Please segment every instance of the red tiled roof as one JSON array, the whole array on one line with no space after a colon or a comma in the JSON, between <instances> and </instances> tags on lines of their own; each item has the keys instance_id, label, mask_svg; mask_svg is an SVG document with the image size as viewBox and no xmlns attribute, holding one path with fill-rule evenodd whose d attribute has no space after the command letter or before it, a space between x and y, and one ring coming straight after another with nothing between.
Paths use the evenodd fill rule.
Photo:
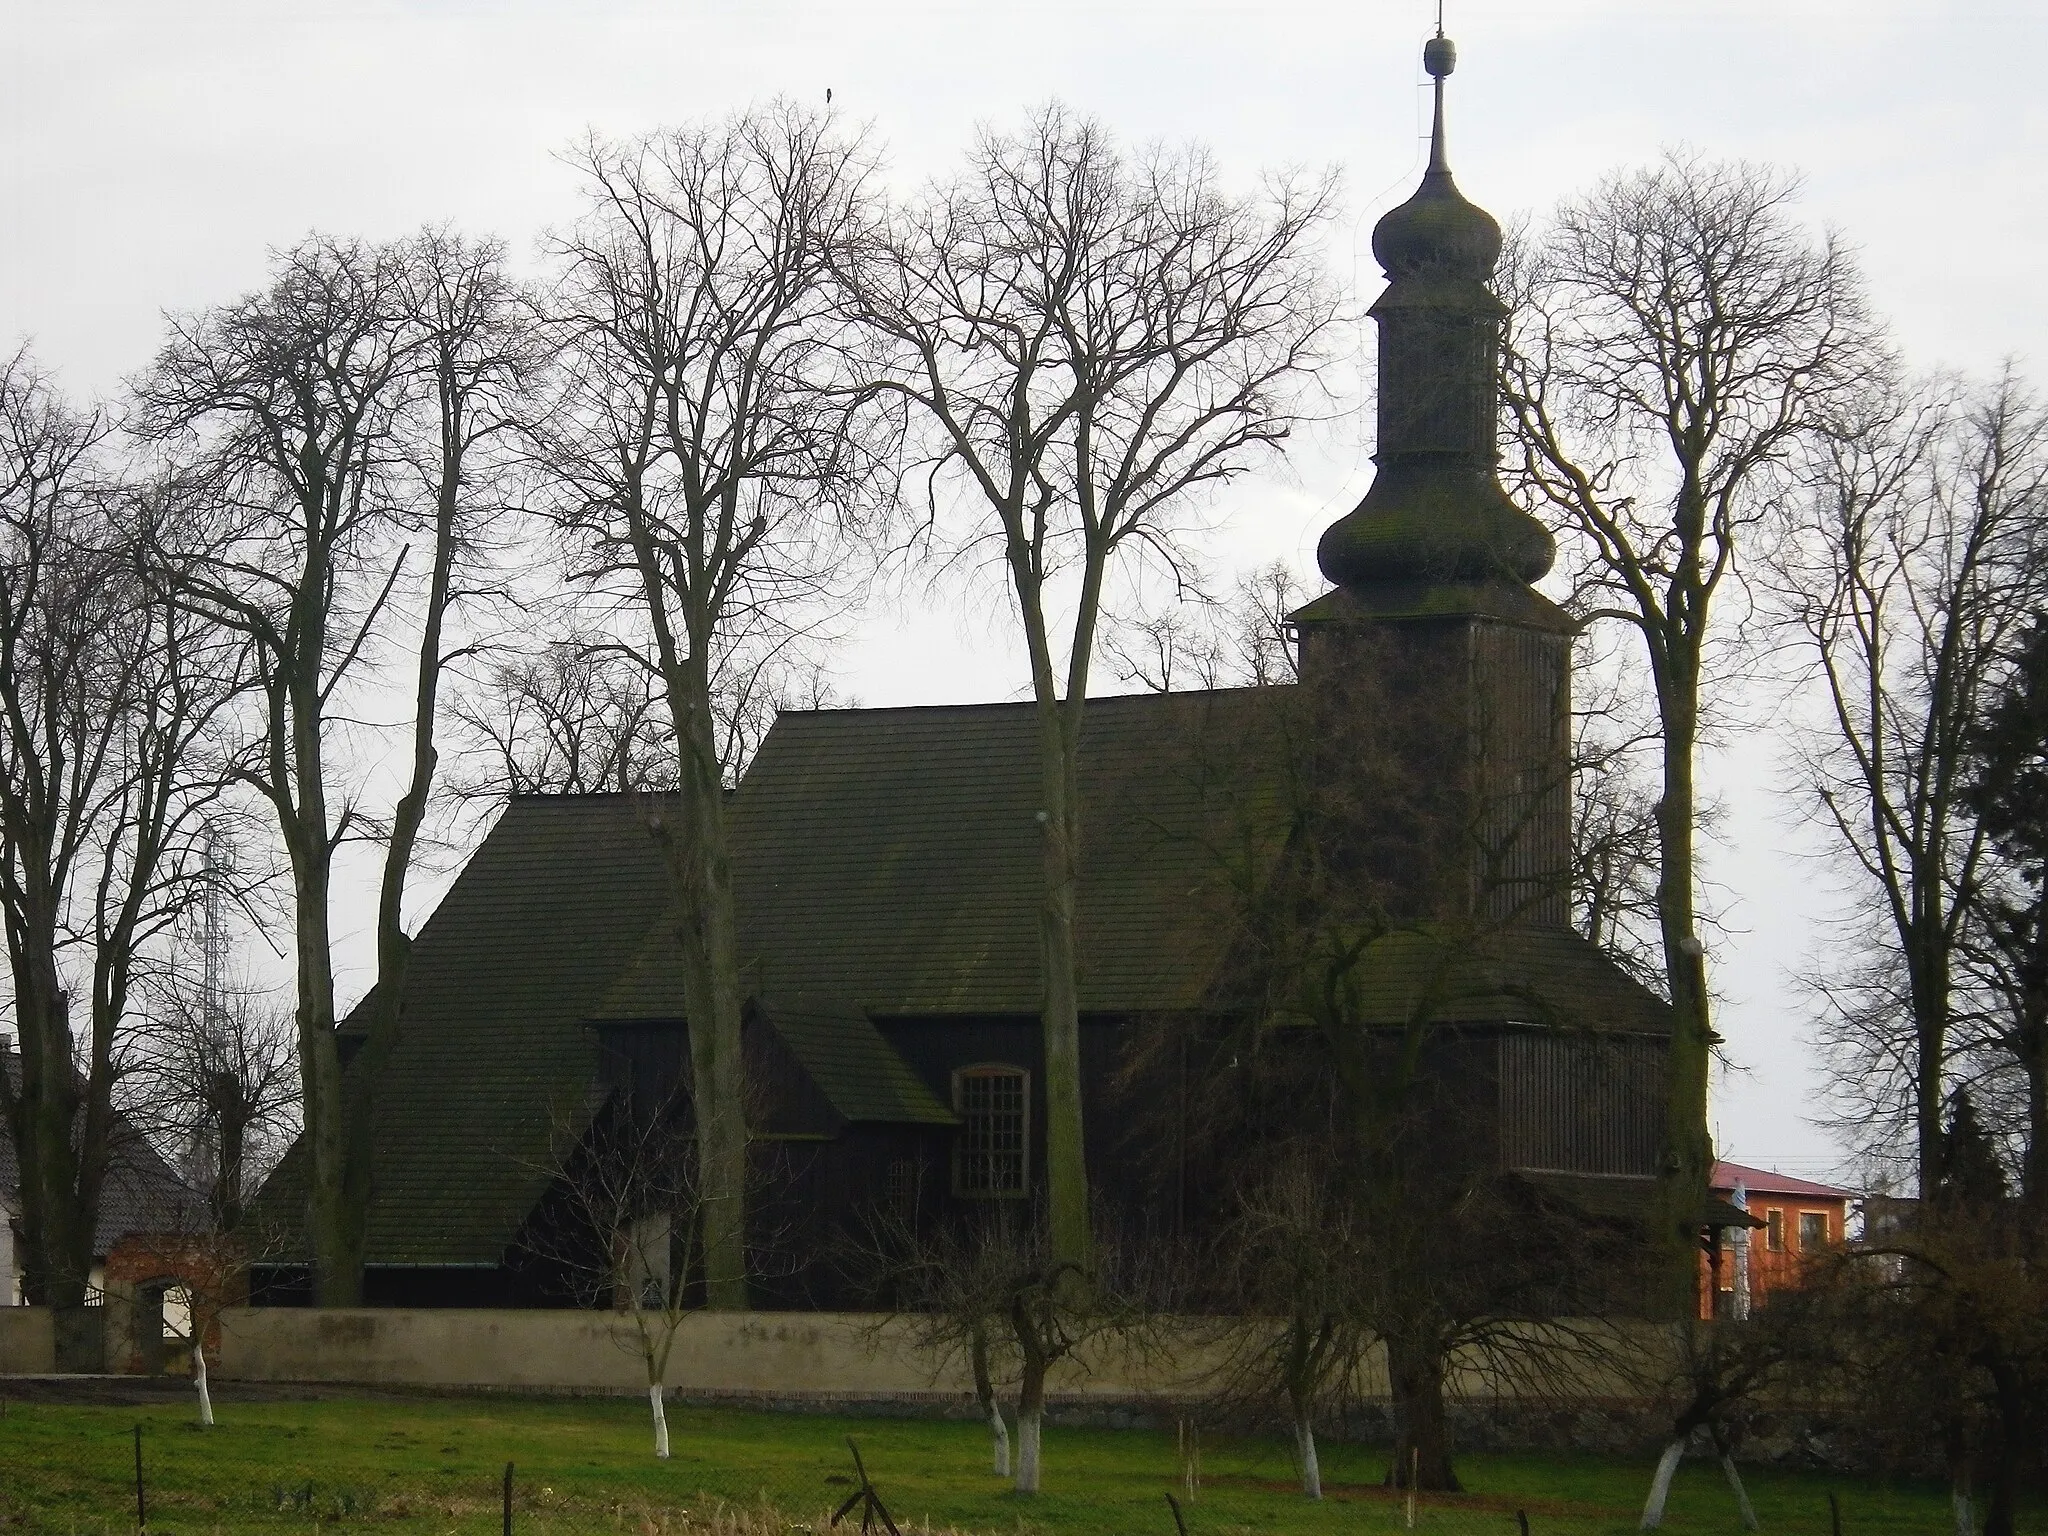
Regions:
<instances>
[{"instance_id":1,"label":"red tiled roof","mask_svg":"<svg viewBox=\"0 0 2048 1536\"><path fill-rule=\"evenodd\" d=\"M1824 1184L1724 1161L1716 1161L1711 1172L1710 1187L1715 1193L1731 1193L1737 1178L1741 1179L1748 1195L1804 1196L1817 1199L1848 1200L1856 1198L1854 1192Z\"/></svg>"}]
</instances>

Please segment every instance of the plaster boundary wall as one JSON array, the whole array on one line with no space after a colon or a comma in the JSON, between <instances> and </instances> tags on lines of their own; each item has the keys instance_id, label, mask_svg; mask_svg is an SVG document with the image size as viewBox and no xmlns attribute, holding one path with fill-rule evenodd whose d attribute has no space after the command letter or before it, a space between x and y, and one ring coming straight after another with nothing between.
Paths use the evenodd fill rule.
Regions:
<instances>
[{"instance_id":1,"label":"plaster boundary wall","mask_svg":"<svg viewBox=\"0 0 2048 1536\"><path fill-rule=\"evenodd\" d=\"M223 1312L216 1375L229 1381L573 1393L642 1393L647 1387L646 1369L629 1314L576 1310L240 1308ZM818 1312L699 1312L681 1321L663 1383L682 1398L818 1406L898 1404L909 1410L965 1401L972 1393L965 1359L941 1357L920 1344L912 1321L875 1314ZM1054 1366L1048 1394L1070 1404L1168 1403L1212 1396L1224 1361L1210 1327L1164 1319L1143 1345L1106 1345ZM1588 1403L1639 1396L1645 1367L1669 1350L1669 1333L1652 1325L1604 1325L1629 1365L1582 1379L1569 1396ZM1385 1400L1384 1364L1376 1354L1366 1361L1356 1393L1363 1400ZM1519 1397L1470 1378L1453 1386L1453 1396L1470 1402ZM1555 1399L1555 1381L1541 1395Z\"/></svg>"},{"instance_id":2,"label":"plaster boundary wall","mask_svg":"<svg viewBox=\"0 0 2048 1536\"><path fill-rule=\"evenodd\" d=\"M55 1315L46 1307L0 1306L0 1375L41 1375L55 1373Z\"/></svg>"}]
</instances>

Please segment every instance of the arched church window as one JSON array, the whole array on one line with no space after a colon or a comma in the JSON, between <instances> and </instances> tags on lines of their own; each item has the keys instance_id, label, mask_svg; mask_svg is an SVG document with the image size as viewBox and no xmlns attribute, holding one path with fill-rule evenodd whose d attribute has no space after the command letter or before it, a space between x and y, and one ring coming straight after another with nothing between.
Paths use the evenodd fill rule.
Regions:
<instances>
[{"instance_id":1,"label":"arched church window","mask_svg":"<svg viewBox=\"0 0 2048 1536\"><path fill-rule=\"evenodd\" d=\"M955 1141L954 1174L955 1194L970 1198L1020 1197L1026 1193L1029 1146L1029 1073L1010 1065L986 1064L958 1069L953 1076L954 1108L961 1122Z\"/></svg>"}]
</instances>

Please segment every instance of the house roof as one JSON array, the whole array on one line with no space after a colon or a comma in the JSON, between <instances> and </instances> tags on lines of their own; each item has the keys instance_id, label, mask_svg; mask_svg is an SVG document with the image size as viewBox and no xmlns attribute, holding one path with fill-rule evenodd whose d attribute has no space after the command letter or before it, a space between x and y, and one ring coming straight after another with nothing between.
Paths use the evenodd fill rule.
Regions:
<instances>
[{"instance_id":1,"label":"house roof","mask_svg":"<svg viewBox=\"0 0 2048 1536\"><path fill-rule=\"evenodd\" d=\"M188 1233L200 1230L204 1221L203 1202L132 1122L117 1113L113 1122L111 1162L103 1181L94 1239L94 1256L105 1256L120 1239L135 1233L156 1234ZM0 1220L20 1215L20 1171L13 1137L0 1132ZM9 1046L0 1048L0 1069L14 1086L21 1082L18 1051Z\"/></svg>"},{"instance_id":2,"label":"house roof","mask_svg":"<svg viewBox=\"0 0 2048 1536\"><path fill-rule=\"evenodd\" d=\"M1718 1160L1711 1171L1710 1185L1717 1194L1731 1194L1738 1178L1742 1181L1748 1195L1782 1195L1834 1201L1846 1201L1856 1198L1853 1192L1825 1184Z\"/></svg>"}]
</instances>

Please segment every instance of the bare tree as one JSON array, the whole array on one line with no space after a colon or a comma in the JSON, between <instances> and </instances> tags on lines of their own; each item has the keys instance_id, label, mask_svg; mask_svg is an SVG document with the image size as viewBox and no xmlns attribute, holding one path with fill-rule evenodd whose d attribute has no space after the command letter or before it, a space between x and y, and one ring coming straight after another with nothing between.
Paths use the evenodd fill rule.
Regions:
<instances>
[{"instance_id":1,"label":"bare tree","mask_svg":"<svg viewBox=\"0 0 2048 1536\"><path fill-rule=\"evenodd\" d=\"M208 838L193 903L182 913L175 938L180 957L199 956L199 975L187 964L168 966L149 988L147 1025L138 1034L120 1090L121 1108L127 1119L168 1150L183 1179L204 1196L210 1229L223 1236L240 1230L247 1200L277 1163L298 1128L300 1110L293 1022L264 989L236 974L226 914L249 893L222 851L225 844L217 832Z\"/></svg>"},{"instance_id":2,"label":"bare tree","mask_svg":"<svg viewBox=\"0 0 2048 1536\"><path fill-rule=\"evenodd\" d=\"M1273 452L1303 414L1302 392L1320 366L1336 306L1316 245L1335 194L1331 180L1274 182L1262 199L1225 196L1211 160L1197 150L1124 159L1099 125L1048 107L1017 135L983 134L959 174L898 215L862 276L864 317L885 348L885 385L915 405L930 446L922 467L934 521L999 553L1022 626L1038 717L1044 881L1040 919L1049 1200L1054 1255L1084 1275L1091 1267L1079 1056L1076 938L1083 826L1076 767L1106 585L1119 566L1142 553L1178 563L1178 541L1200 496Z\"/></svg>"},{"instance_id":3,"label":"bare tree","mask_svg":"<svg viewBox=\"0 0 2048 1536\"><path fill-rule=\"evenodd\" d=\"M103 455L108 426L102 413L73 411L23 351L0 366L0 892L22 1064L19 1086L0 1074L0 1103L22 1168L24 1276L28 1298L66 1311L84 1304L101 1188L114 1151L114 1087L132 998L156 945L189 897L202 819L225 778L212 728L237 687L232 659L201 626L157 598L132 530L138 491L115 482ZM73 1028L74 1002L82 993L88 1012L83 1040ZM68 1366L77 1342L66 1328L59 1343Z\"/></svg>"},{"instance_id":4,"label":"bare tree","mask_svg":"<svg viewBox=\"0 0 2048 1536\"><path fill-rule=\"evenodd\" d=\"M1644 1397L1670 1413L1671 1435L1659 1458L1639 1524L1641 1531L1661 1528L1673 1476L1689 1445L1703 1435L1724 1472L1744 1530L1759 1530L1759 1523L1734 1459L1746 1422L1773 1388L1800 1374L1810 1375L1827 1342L1797 1290L1783 1294L1773 1306L1741 1318L1704 1321L1685 1319L1673 1327L1669 1354L1653 1350L1641 1360L1649 1369L1623 1373Z\"/></svg>"},{"instance_id":5,"label":"bare tree","mask_svg":"<svg viewBox=\"0 0 2048 1536\"><path fill-rule=\"evenodd\" d=\"M329 1306L359 1303L374 1149L372 1096L378 1073L396 1044L408 966L402 902L435 773L439 682L451 641L446 628L480 524L497 506L488 446L506 434L526 366L518 308L495 249L431 231L409 241L377 246L314 238L280 257L270 288L215 311L180 319L139 391L142 430L181 458L189 492L153 529L176 570L177 602L243 641L259 680L255 750L241 777L271 807L290 866L297 982L295 1012L309 1173L307 1224L318 1299ZM345 704L410 605L413 670L406 786L381 830L334 762L335 735L348 721ZM336 1035L330 912L334 857L345 840L380 836L386 846L378 909L378 973L364 1045L350 1073L343 1074ZM415 591L402 585L415 538L427 545Z\"/></svg>"},{"instance_id":6,"label":"bare tree","mask_svg":"<svg viewBox=\"0 0 2048 1536\"><path fill-rule=\"evenodd\" d=\"M513 432L523 427L536 356L523 298L503 270L503 248L429 229L402 247L397 271L399 339L410 368L396 445L403 455L398 533L426 545L425 577L413 653L408 774L384 832L384 856L378 897L376 982L363 1007L369 1017L350 1073L339 1076L343 1137L335 1210L319 1225L332 1250L320 1282L344 1299L360 1300L376 1149L374 1088L402 1032L412 938L405 928L404 900L439 767L437 741L443 674L460 646L450 631L451 617L472 584L490 585L483 558L485 531L503 510L502 481ZM316 1182L316 1205L330 1193Z\"/></svg>"},{"instance_id":7,"label":"bare tree","mask_svg":"<svg viewBox=\"0 0 2048 1536\"><path fill-rule=\"evenodd\" d=\"M1218 1391L1223 1399L1253 1402L1277 1389L1292 1428L1303 1496L1322 1498L1316 1420L1354 1388L1365 1353L1380 1340L1364 1320L1362 1279L1369 1246L1353 1222L1358 1213L1349 1172L1296 1146L1243 1172L1220 1249L1234 1271L1228 1287L1246 1314L1235 1322Z\"/></svg>"},{"instance_id":8,"label":"bare tree","mask_svg":"<svg viewBox=\"0 0 2048 1536\"><path fill-rule=\"evenodd\" d=\"M583 220L553 241L558 274L548 305L560 363L560 398L541 445L561 527L585 582L644 625L676 755L673 800L647 817L674 884L707 1212L702 1232L714 1305L746 1305L744 1194L747 1130L740 1104L742 999L725 822L726 749L717 706L722 662L742 634L771 650L815 625L844 587L851 550L839 537L871 510L887 459L860 398L843 390L834 273L867 221L868 151L825 119L785 104L619 145L592 140L577 153L589 204Z\"/></svg>"},{"instance_id":9,"label":"bare tree","mask_svg":"<svg viewBox=\"0 0 2048 1536\"><path fill-rule=\"evenodd\" d=\"M1120 679L1159 693L1182 689L1277 685L1297 680L1297 660L1289 616L1309 596L1290 566L1278 561L1236 577L1228 598L1219 601L1198 596L1141 619L1110 619L1106 624L1103 643L1104 654Z\"/></svg>"},{"instance_id":10,"label":"bare tree","mask_svg":"<svg viewBox=\"0 0 2048 1536\"><path fill-rule=\"evenodd\" d=\"M1994 856L1973 895L1976 941L1966 963L1994 1001L1991 1041L2017 1071L2022 1085L2024 1143L2020 1164L2022 1195L2037 1226L2048 1211L2048 619L2037 617L2007 658L2007 669L1967 741L1970 765L1965 799Z\"/></svg>"},{"instance_id":11,"label":"bare tree","mask_svg":"<svg viewBox=\"0 0 2048 1536\"><path fill-rule=\"evenodd\" d=\"M1654 689L1662 750L1657 800L1659 937L1667 988L1678 1023L1672 1039L1659 1229L1670 1250L1673 1294L1692 1263L1692 1230L1712 1162L1705 1106L1714 1029L1697 911L1698 749L1713 667L1726 655L1716 613L1743 546L1769 511L1831 399L1868 363L1872 335L1850 253L1835 235L1812 235L1792 217L1793 180L1764 166L1713 162L1675 151L1648 168L1614 174L1587 195L1564 203L1526 246L1502 296L1511 302L1503 384L1521 488L1565 532L1578 556L1581 613L1631 625L1641 640Z\"/></svg>"},{"instance_id":12,"label":"bare tree","mask_svg":"<svg viewBox=\"0 0 2048 1536\"><path fill-rule=\"evenodd\" d=\"M683 1321L702 1306L703 1286L693 1283L693 1256L702 1251L702 1228L709 1214L698 1173L700 1148L693 1129L690 1096L680 1082L667 1093L650 1092L644 1083L614 1094L594 1117L563 1116L555 1135L559 1156L546 1172L564 1194L561 1214L529 1231L529 1247L567 1279L577 1303L614 1314L613 1340L644 1366L657 1459L670 1459L671 1445L665 1410L665 1372Z\"/></svg>"},{"instance_id":13,"label":"bare tree","mask_svg":"<svg viewBox=\"0 0 2048 1536\"><path fill-rule=\"evenodd\" d=\"M1064 1361L1085 1369L1087 1350L1113 1342L1137 1357L1152 1347L1160 1320L1176 1312L1185 1295L1182 1256L1170 1243L1123 1241L1116 1231L1103 1233L1089 1285L1073 1285L1074 1268L1052 1252L1044 1215L1023 1204L1001 1201L954 1222L921 1220L917 1211L887 1208L865 1212L865 1232L850 1265L939 1370L964 1359L972 1377L978 1407L990 1426L995 1474L1012 1476L1009 1433L998 1401L1004 1388L1013 1390L1017 1428L1014 1485L1019 1494L1039 1493L1043 1481L1042 1432L1050 1373Z\"/></svg>"},{"instance_id":14,"label":"bare tree","mask_svg":"<svg viewBox=\"0 0 2048 1536\"><path fill-rule=\"evenodd\" d=\"M1826 715L1802 753L1825 823L1856 874L1866 933L1880 952L1862 950L1822 983L1831 1014L1823 1036L1844 1064L1853 1097L1842 1112L1876 1134L1904 1128L1923 1191L1941 1181L1942 1109L1974 1006L1959 995L1959 963L1989 855L1984 829L1967 805L1970 736L2025 626L2048 598L2048 414L2010 373L1985 390L1880 381L1838 416L1816 447L1812 491L1801 499L1774 568L1778 602L1820 684Z\"/></svg>"},{"instance_id":15,"label":"bare tree","mask_svg":"<svg viewBox=\"0 0 2048 1536\"><path fill-rule=\"evenodd\" d=\"M1570 899L1575 927L1648 987L1663 993L1666 981L1658 935L1658 846L1654 719L1645 719L1639 672L1626 652L1600 646L1593 635L1582 633L1574 639L1572 662L1573 755ZM1701 806L1701 827L1711 822L1712 808ZM1703 927L1712 920L1702 912Z\"/></svg>"},{"instance_id":16,"label":"bare tree","mask_svg":"<svg viewBox=\"0 0 2048 1536\"><path fill-rule=\"evenodd\" d=\"M668 791L675 787L677 758L668 730L658 677L624 646L593 634L568 636L539 650L492 662L478 686L453 701L452 714L474 739L479 763L463 780L465 793L495 797L509 794Z\"/></svg>"}]
</instances>

